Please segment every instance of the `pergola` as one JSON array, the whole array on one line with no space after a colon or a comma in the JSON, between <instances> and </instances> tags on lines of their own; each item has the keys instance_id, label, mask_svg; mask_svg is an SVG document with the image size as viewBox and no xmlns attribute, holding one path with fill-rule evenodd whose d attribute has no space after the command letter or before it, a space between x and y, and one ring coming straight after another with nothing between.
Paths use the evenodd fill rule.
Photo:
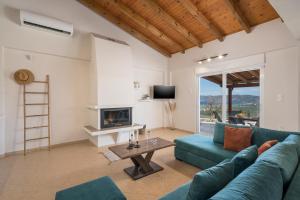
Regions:
<instances>
[{"instance_id":1,"label":"pergola","mask_svg":"<svg viewBox=\"0 0 300 200\"><path fill-rule=\"evenodd\" d=\"M241 72L229 73L227 74L227 78L228 98L228 114L232 113L232 95L234 88L249 87L254 87L259 86L260 75L259 70L253 70L249 71L245 71ZM222 74L218 74L220 75L216 75L203 77L205 79L219 85L221 88L222 86Z\"/></svg>"}]
</instances>

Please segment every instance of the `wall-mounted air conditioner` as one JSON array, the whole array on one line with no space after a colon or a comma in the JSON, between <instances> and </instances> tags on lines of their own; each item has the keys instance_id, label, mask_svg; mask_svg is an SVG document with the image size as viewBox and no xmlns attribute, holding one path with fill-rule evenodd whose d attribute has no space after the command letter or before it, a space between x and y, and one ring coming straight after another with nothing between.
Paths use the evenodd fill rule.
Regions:
<instances>
[{"instance_id":1,"label":"wall-mounted air conditioner","mask_svg":"<svg viewBox=\"0 0 300 200\"><path fill-rule=\"evenodd\" d=\"M52 18L33 13L27 11L21 10L20 11L20 17L21 25L22 25L34 28L41 30L45 30L53 32L60 33L65 35L72 36L73 34L73 24L72 24L65 22Z\"/></svg>"}]
</instances>

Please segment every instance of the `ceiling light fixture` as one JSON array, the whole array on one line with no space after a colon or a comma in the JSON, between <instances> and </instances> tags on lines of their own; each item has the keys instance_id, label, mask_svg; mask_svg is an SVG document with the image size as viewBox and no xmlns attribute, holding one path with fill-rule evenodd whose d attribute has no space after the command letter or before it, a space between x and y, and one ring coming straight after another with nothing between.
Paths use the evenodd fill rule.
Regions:
<instances>
[{"instance_id":1,"label":"ceiling light fixture","mask_svg":"<svg viewBox=\"0 0 300 200\"><path fill-rule=\"evenodd\" d=\"M203 64L206 60L206 62L210 62L215 59L218 58L218 59L222 59L226 57L227 55L228 57L228 53L224 53L226 54L221 54L217 56L213 56L206 58L204 58L200 60L195 61L199 64Z\"/></svg>"}]
</instances>

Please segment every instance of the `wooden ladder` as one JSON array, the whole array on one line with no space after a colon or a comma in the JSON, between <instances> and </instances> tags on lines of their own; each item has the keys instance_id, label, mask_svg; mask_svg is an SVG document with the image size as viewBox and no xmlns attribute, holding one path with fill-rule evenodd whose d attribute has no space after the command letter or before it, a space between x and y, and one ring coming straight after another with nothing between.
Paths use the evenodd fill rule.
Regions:
<instances>
[{"instance_id":1,"label":"wooden ladder","mask_svg":"<svg viewBox=\"0 0 300 200\"><path fill-rule=\"evenodd\" d=\"M28 91L27 92L26 87L25 83L23 86L23 90L24 116L24 155L26 155L26 150L27 152L26 146L27 148L26 143L30 141L45 139L48 139L48 149L50 152L50 145L51 147L50 140L50 89L49 91L50 85L49 87L50 82L49 75L46 75L46 81L33 81L32 83L42 84L46 84L46 91L44 92L40 92ZM27 130L34 129L45 128L47 127L48 129L48 135L44 137L34 138L27 138ZM48 119L48 125L34 126L27 127L26 119L30 118L34 118L32 117L47 117ZM36 94L43 95L41 94L47 95L47 103L27 103L26 100L26 96L29 95L38 95ZM31 107L29 106L47 106L47 114L43 114L27 115L27 107Z\"/></svg>"}]
</instances>

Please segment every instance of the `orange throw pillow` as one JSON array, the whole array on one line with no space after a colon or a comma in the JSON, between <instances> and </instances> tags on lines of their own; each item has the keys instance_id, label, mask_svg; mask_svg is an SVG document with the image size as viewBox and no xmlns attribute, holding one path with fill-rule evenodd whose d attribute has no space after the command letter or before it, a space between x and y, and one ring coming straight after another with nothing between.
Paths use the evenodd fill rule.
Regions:
<instances>
[{"instance_id":1,"label":"orange throw pillow","mask_svg":"<svg viewBox=\"0 0 300 200\"><path fill-rule=\"evenodd\" d=\"M261 145L258 149L258 155L261 155L262 153L270 148L277 143L278 143L278 140L270 140Z\"/></svg>"},{"instance_id":2,"label":"orange throw pillow","mask_svg":"<svg viewBox=\"0 0 300 200\"><path fill-rule=\"evenodd\" d=\"M252 134L251 128L237 128L233 127L225 126L224 141L224 149L225 149L238 152L250 146L251 146L251 142Z\"/></svg>"}]
</instances>

